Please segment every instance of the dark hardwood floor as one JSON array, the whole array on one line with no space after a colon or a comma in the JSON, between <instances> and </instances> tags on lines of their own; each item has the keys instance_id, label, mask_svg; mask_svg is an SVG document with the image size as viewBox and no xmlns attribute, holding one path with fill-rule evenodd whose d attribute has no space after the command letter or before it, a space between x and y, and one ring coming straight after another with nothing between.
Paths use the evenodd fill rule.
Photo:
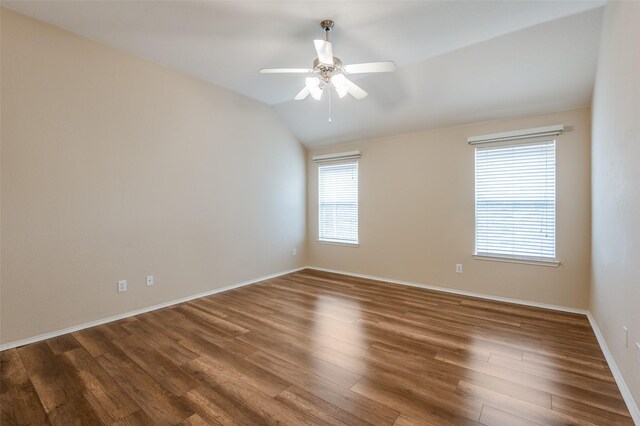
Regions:
<instances>
[{"instance_id":1,"label":"dark hardwood floor","mask_svg":"<svg viewBox=\"0 0 640 426\"><path fill-rule=\"evenodd\" d=\"M186 425L253 424L390 425L633 425L630 416L585 316L495 302L307 270L275 279L3 352L1 378L2 425L24 424L93 425L181 424Z\"/></svg>"}]
</instances>

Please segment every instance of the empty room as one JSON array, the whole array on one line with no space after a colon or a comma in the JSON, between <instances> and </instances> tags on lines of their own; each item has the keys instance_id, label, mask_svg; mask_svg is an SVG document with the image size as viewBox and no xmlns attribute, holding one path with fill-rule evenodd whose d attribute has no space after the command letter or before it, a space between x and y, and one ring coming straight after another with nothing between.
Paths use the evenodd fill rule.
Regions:
<instances>
[{"instance_id":1,"label":"empty room","mask_svg":"<svg viewBox=\"0 0 640 426\"><path fill-rule=\"evenodd\" d=\"M2 0L0 7L0 425L486 425L640 425L640 0L484 1L278 1Z\"/></svg>"}]
</instances>

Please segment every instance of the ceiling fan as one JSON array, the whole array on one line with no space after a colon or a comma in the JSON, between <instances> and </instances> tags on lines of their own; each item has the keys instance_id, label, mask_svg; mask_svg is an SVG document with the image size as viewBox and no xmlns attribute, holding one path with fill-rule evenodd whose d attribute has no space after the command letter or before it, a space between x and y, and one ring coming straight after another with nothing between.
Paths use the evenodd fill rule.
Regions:
<instances>
[{"instance_id":1,"label":"ceiling fan","mask_svg":"<svg viewBox=\"0 0 640 426\"><path fill-rule=\"evenodd\" d=\"M299 68L261 69L259 73L292 73L315 74L315 76L306 77L305 87L295 96L294 100L302 100L311 95L315 100L320 100L325 87L333 85L340 98L344 97L347 93L358 99L363 99L368 93L344 76L350 74L389 72L395 71L395 64L389 61L344 65L340 59L333 56L332 45L329 39L329 32L334 28L334 22L330 20L323 20L320 24L325 32L325 40L314 40L317 57L313 62L313 68Z\"/></svg>"}]
</instances>

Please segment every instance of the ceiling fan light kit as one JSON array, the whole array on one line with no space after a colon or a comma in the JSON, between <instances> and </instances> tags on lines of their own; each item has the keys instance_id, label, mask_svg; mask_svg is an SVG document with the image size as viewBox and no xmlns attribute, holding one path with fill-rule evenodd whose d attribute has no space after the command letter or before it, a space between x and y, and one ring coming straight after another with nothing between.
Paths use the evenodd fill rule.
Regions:
<instances>
[{"instance_id":1,"label":"ceiling fan light kit","mask_svg":"<svg viewBox=\"0 0 640 426\"><path fill-rule=\"evenodd\" d=\"M307 77L305 83L305 88L311 95L315 100L320 100L323 92L323 84L321 87L321 80L317 77Z\"/></svg>"},{"instance_id":2,"label":"ceiling fan light kit","mask_svg":"<svg viewBox=\"0 0 640 426\"><path fill-rule=\"evenodd\" d=\"M323 20L320 24L325 33L325 40L314 40L317 57L314 61L311 69L297 68L261 69L260 73L304 73L316 75L305 79L305 87L293 99L301 101L310 95L316 100L321 100L324 88L333 86L339 97L343 98L347 93L357 99L362 99L367 96L367 92L348 79L345 74L375 73L382 72L391 72L395 70L395 64L389 61L344 65L340 59L333 56L332 44L329 40L329 32L334 28L334 22L330 20Z\"/></svg>"}]
</instances>

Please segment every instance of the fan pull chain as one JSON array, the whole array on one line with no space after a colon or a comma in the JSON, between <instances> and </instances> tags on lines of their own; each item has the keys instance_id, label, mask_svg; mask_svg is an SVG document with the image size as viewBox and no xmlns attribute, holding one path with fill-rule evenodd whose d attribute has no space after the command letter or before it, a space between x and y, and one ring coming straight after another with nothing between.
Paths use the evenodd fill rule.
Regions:
<instances>
[{"instance_id":1,"label":"fan pull chain","mask_svg":"<svg viewBox=\"0 0 640 426\"><path fill-rule=\"evenodd\" d=\"M329 84L327 84L328 88L329 106L328 123L332 123L331 113L332 103L332 86L329 82ZM331 24L332 25L326 28L325 29L325 41L329 42L329 33L331 30L333 25Z\"/></svg>"},{"instance_id":2,"label":"fan pull chain","mask_svg":"<svg viewBox=\"0 0 640 426\"><path fill-rule=\"evenodd\" d=\"M332 123L331 113L332 111L332 94L331 85L327 85L328 87L328 93L329 109L329 113L328 122L331 123Z\"/></svg>"}]
</instances>

